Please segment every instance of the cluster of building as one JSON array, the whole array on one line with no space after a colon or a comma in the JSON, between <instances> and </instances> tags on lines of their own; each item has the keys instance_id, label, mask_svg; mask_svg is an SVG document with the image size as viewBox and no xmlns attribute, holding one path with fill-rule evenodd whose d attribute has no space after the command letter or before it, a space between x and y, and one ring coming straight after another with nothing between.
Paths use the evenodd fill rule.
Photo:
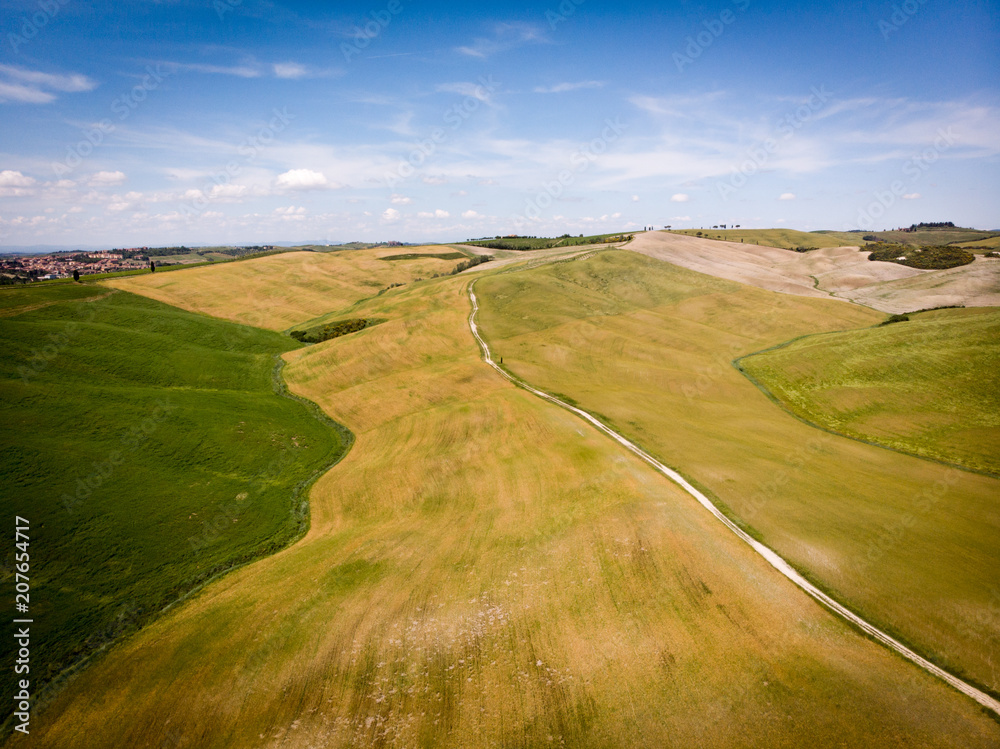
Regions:
<instances>
[{"instance_id":1,"label":"cluster of building","mask_svg":"<svg viewBox=\"0 0 1000 749\"><path fill-rule=\"evenodd\" d=\"M48 280L58 278L71 277L76 270L81 275L114 272L148 267L148 260L143 253L143 248L134 248L130 250L119 250L92 252L60 252L44 255L32 255L10 256L0 258L0 276L6 276L8 282L18 279L27 281Z\"/></svg>"}]
</instances>

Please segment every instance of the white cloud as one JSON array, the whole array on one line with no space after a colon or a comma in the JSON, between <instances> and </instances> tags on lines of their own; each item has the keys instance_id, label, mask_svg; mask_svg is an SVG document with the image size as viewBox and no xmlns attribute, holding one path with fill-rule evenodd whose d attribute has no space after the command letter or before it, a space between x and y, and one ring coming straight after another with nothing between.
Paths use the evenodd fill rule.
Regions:
<instances>
[{"instance_id":1,"label":"white cloud","mask_svg":"<svg viewBox=\"0 0 1000 749\"><path fill-rule=\"evenodd\" d=\"M459 53L479 58L485 58L497 52L502 51L527 42L544 40L545 36L539 28L533 25L525 23L499 23L494 30L494 39L478 38L470 45L465 45L455 48Z\"/></svg>"},{"instance_id":2,"label":"white cloud","mask_svg":"<svg viewBox=\"0 0 1000 749\"><path fill-rule=\"evenodd\" d=\"M426 176L421 179L425 184L432 185L442 185L446 184L448 180L441 176Z\"/></svg>"},{"instance_id":3,"label":"white cloud","mask_svg":"<svg viewBox=\"0 0 1000 749\"><path fill-rule=\"evenodd\" d=\"M453 83L441 84L436 87L437 92L451 93L474 98L487 103L491 101L491 91L484 86L480 84L468 82L457 82Z\"/></svg>"},{"instance_id":4,"label":"white cloud","mask_svg":"<svg viewBox=\"0 0 1000 749\"><path fill-rule=\"evenodd\" d=\"M914 200L919 199L922 197L920 193L909 193L902 195L903 199L908 200Z\"/></svg>"},{"instance_id":5,"label":"white cloud","mask_svg":"<svg viewBox=\"0 0 1000 749\"><path fill-rule=\"evenodd\" d=\"M566 82L547 87L541 86L535 88L533 92L546 94L566 92L583 89L590 89L603 87L604 83L599 81L586 81L577 83Z\"/></svg>"},{"instance_id":6,"label":"white cloud","mask_svg":"<svg viewBox=\"0 0 1000 749\"><path fill-rule=\"evenodd\" d=\"M782 193L778 199L782 201L791 201L796 199L796 195L793 193Z\"/></svg>"},{"instance_id":7,"label":"white cloud","mask_svg":"<svg viewBox=\"0 0 1000 749\"><path fill-rule=\"evenodd\" d=\"M19 171L9 170L5 170L0 173L0 187L29 187L35 184L36 180L30 177L25 175Z\"/></svg>"},{"instance_id":8,"label":"white cloud","mask_svg":"<svg viewBox=\"0 0 1000 749\"><path fill-rule=\"evenodd\" d=\"M30 87L19 84L0 81L0 102L39 103L48 103L55 100L56 97L53 94Z\"/></svg>"},{"instance_id":9,"label":"white cloud","mask_svg":"<svg viewBox=\"0 0 1000 749\"><path fill-rule=\"evenodd\" d=\"M691 221L691 217L689 216L675 216L670 218L671 221L676 221L687 222Z\"/></svg>"},{"instance_id":10,"label":"white cloud","mask_svg":"<svg viewBox=\"0 0 1000 749\"><path fill-rule=\"evenodd\" d=\"M56 97L52 92L74 93L92 91L98 84L83 74L59 75L30 70L20 67L0 64L0 75L4 80L0 80L0 101L12 101L22 103L47 103L53 101Z\"/></svg>"},{"instance_id":11,"label":"white cloud","mask_svg":"<svg viewBox=\"0 0 1000 749\"><path fill-rule=\"evenodd\" d=\"M442 209L436 209L433 213L429 212L420 212L416 215L421 218L450 218L450 213Z\"/></svg>"},{"instance_id":12,"label":"white cloud","mask_svg":"<svg viewBox=\"0 0 1000 749\"><path fill-rule=\"evenodd\" d=\"M307 68L299 63L291 62L277 63L273 65L273 70L276 77L284 79L298 79L306 76L310 73Z\"/></svg>"},{"instance_id":13,"label":"white cloud","mask_svg":"<svg viewBox=\"0 0 1000 749\"><path fill-rule=\"evenodd\" d=\"M690 196L687 194L679 193L671 196L670 201L678 203L685 203L690 201Z\"/></svg>"},{"instance_id":14,"label":"white cloud","mask_svg":"<svg viewBox=\"0 0 1000 749\"><path fill-rule=\"evenodd\" d=\"M393 222L399 220L401 215L399 211L393 208L389 208L384 211L382 215L382 219L387 222Z\"/></svg>"},{"instance_id":15,"label":"white cloud","mask_svg":"<svg viewBox=\"0 0 1000 749\"><path fill-rule=\"evenodd\" d=\"M11 170L5 170L0 173L0 197L17 197L33 195L35 191L33 187L37 182L34 178L25 175L19 171Z\"/></svg>"},{"instance_id":16,"label":"white cloud","mask_svg":"<svg viewBox=\"0 0 1000 749\"><path fill-rule=\"evenodd\" d=\"M462 213L462 218L469 219L474 219L482 217L477 211L471 209Z\"/></svg>"},{"instance_id":17,"label":"white cloud","mask_svg":"<svg viewBox=\"0 0 1000 749\"><path fill-rule=\"evenodd\" d=\"M288 206L288 207L277 207L274 212L281 215L301 215L306 214L307 211L305 207Z\"/></svg>"},{"instance_id":18,"label":"white cloud","mask_svg":"<svg viewBox=\"0 0 1000 749\"><path fill-rule=\"evenodd\" d=\"M331 186L326 177L323 173L314 171L309 169L294 169L277 176L276 185L280 188L294 190L299 190L322 189Z\"/></svg>"},{"instance_id":19,"label":"white cloud","mask_svg":"<svg viewBox=\"0 0 1000 749\"><path fill-rule=\"evenodd\" d=\"M411 198L403 195L395 194L391 196L391 203L395 205L408 205L413 202Z\"/></svg>"},{"instance_id":20,"label":"white cloud","mask_svg":"<svg viewBox=\"0 0 1000 749\"><path fill-rule=\"evenodd\" d=\"M127 178L123 172L119 171L99 171L91 177L88 184L95 187L102 186L112 186L121 184L125 182Z\"/></svg>"},{"instance_id":21,"label":"white cloud","mask_svg":"<svg viewBox=\"0 0 1000 749\"><path fill-rule=\"evenodd\" d=\"M164 63L175 70L212 74L230 75L245 78L255 78L260 77L261 73L258 69L247 66L220 66L207 64L191 63Z\"/></svg>"},{"instance_id":22,"label":"white cloud","mask_svg":"<svg viewBox=\"0 0 1000 749\"><path fill-rule=\"evenodd\" d=\"M248 189L245 185L229 184L216 184L211 190L209 196L212 199L234 199L242 197L246 194Z\"/></svg>"},{"instance_id":23,"label":"white cloud","mask_svg":"<svg viewBox=\"0 0 1000 749\"><path fill-rule=\"evenodd\" d=\"M640 202L640 199L639 195L632 195L631 197L631 201L634 202Z\"/></svg>"}]
</instances>

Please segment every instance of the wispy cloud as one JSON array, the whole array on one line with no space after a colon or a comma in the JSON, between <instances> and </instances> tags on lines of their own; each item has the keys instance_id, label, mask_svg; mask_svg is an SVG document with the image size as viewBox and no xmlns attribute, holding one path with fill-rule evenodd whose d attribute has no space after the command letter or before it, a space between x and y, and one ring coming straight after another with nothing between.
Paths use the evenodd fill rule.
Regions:
<instances>
[{"instance_id":1,"label":"wispy cloud","mask_svg":"<svg viewBox=\"0 0 1000 749\"><path fill-rule=\"evenodd\" d=\"M520 23L503 23L496 26L492 37L480 37L475 39L472 44L457 47L455 51L468 56L484 59L496 54L530 42L543 42L548 40L541 28L532 24Z\"/></svg>"},{"instance_id":2,"label":"wispy cloud","mask_svg":"<svg viewBox=\"0 0 1000 749\"><path fill-rule=\"evenodd\" d=\"M574 91L584 89L594 89L603 87L604 83L600 81L585 81L581 82L565 82L546 87L540 86L534 89L534 93L551 94Z\"/></svg>"},{"instance_id":3,"label":"wispy cloud","mask_svg":"<svg viewBox=\"0 0 1000 749\"><path fill-rule=\"evenodd\" d=\"M309 76L309 69L305 66L301 64L293 62L285 62L283 63L277 63L273 65L273 71L275 76L279 78L290 79L297 79Z\"/></svg>"},{"instance_id":4,"label":"wispy cloud","mask_svg":"<svg viewBox=\"0 0 1000 749\"><path fill-rule=\"evenodd\" d=\"M0 101L23 103L49 103L57 98L54 92L65 93L77 93L90 91L97 87L96 82L84 75L73 73L67 75L46 73L14 66L0 64Z\"/></svg>"},{"instance_id":5,"label":"wispy cloud","mask_svg":"<svg viewBox=\"0 0 1000 749\"><path fill-rule=\"evenodd\" d=\"M258 67L245 64L241 65L231 66L193 63L168 62L164 64L176 71L201 73L206 74L229 75L248 79L261 77L262 73Z\"/></svg>"}]
</instances>

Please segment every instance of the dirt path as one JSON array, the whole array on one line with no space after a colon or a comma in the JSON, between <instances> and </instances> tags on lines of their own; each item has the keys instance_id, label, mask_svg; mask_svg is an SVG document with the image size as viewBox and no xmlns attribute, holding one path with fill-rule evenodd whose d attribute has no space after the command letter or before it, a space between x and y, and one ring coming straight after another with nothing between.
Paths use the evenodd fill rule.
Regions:
<instances>
[{"instance_id":1,"label":"dirt path","mask_svg":"<svg viewBox=\"0 0 1000 749\"><path fill-rule=\"evenodd\" d=\"M590 414L530 385L506 371L494 361L488 345L480 334L476 321L478 303L474 291L475 280L467 286L472 309L469 319L469 326L481 349L485 362L508 381L540 398L563 408L577 415L636 455L687 492L731 531L751 547L777 570L819 603L869 636L955 688L1000 717L1000 703L985 693L930 662L845 607L813 585L773 550L752 538L719 510L709 499L675 471L665 466L639 447L607 426Z\"/></svg>"}]
</instances>

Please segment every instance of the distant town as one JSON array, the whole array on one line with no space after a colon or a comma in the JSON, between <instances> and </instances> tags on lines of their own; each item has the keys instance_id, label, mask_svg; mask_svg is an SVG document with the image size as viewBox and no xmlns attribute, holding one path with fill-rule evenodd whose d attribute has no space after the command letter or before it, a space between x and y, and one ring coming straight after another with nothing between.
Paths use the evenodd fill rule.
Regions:
<instances>
[{"instance_id":1,"label":"distant town","mask_svg":"<svg viewBox=\"0 0 1000 749\"><path fill-rule=\"evenodd\" d=\"M26 284L34 282L73 277L75 272L81 276L112 273L149 268L152 263L157 267L231 259L245 255L271 251L276 249L272 244L259 246L204 248L173 247L163 248L136 247L97 251L62 251L41 255L27 254L0 256L0 285Z\"/></svg>"}]
</instances>

